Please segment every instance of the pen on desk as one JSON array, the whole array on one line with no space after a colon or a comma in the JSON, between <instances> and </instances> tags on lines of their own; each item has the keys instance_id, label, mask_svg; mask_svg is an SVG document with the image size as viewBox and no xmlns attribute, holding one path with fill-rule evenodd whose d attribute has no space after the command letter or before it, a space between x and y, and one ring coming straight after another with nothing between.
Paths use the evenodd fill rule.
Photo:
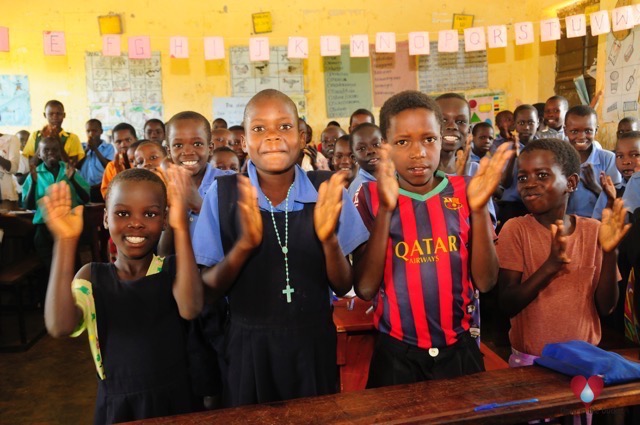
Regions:
<instances>
[{"instance_id":1,"label":"pen on desk","mask_svg":"<svg viewBox=\"0 0 640 425\"><path fill-rule=\"evenodd\" d=\"M500 403L491 403L478 406L474 409L475 412L482 411L490 410L498 408L513 406L532 403L535 403L539 401L537 398L532 398L530 399L519 400Z\"/></svg>"}]
</instances>

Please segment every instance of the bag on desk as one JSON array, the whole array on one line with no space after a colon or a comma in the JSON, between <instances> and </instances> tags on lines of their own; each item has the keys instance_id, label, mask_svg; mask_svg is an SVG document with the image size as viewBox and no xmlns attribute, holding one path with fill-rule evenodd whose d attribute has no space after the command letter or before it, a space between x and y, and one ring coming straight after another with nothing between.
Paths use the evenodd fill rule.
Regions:
<instances>
[{"instance_id":1,"label":"bag on desk","mask_svg":"<svg viewBox=\"0 0 640 425\"><path fill-rule=\"evenodd\" d=\"M576 376L581 375L587 377L598 375L602 377L605 385L620 384L640 379L640 365L624 358L616 353L606 351L583 341L574 340L561 343L548 344L543 348L542 356L535 360L536 364L546 367L569 376Z\"/></svg>"}]
</instances>

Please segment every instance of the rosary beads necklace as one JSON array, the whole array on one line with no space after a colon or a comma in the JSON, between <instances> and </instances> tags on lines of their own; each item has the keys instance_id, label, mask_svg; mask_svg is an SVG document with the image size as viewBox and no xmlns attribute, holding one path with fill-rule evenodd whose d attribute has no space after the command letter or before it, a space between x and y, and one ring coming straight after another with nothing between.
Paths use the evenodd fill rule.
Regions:
<instances>
[{"instance_id":1,"label":"rosary beads necklace","mask_svg":"<svg viewBox=\"0 0 640 425\"><path fill-rule=\"evenodd\" d=\"M284 256L285 265L286 285L282 292L287 298L287 303L292 303L291 296L295 291L290 285L289 275L288 254L288 209L290 193L293 187L293 182L288 189L285 201L285 228L284 245L282 243L276 223L274 212L274 206L268 197L264 195L269 204L271 216L272 220L278 243Z\"/></svg>"}]
</instances>

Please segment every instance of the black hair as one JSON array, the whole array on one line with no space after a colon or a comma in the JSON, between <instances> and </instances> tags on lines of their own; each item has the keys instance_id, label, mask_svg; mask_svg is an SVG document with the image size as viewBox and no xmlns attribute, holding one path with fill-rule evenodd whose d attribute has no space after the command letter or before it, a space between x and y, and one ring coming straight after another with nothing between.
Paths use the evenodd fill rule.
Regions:
<instances>
[{"instance_id":1,"label":"black hair","mask_svg":"<svg viewBox=\"0 0 640 425\"><path fill-rule=\"evenodd\" d=\"M570 108L567 112L565 116L565 120L571 115L581 117L585 117L593 115L597 119L597 114L595 110L589 106L585 105L577 105Z\"/></svg>"},{"instance_id":2,"label":"black hair","mask_svg":"<svg viewBox=\"0 0 640 425\"><path fill-rule=\"evenodd\" d=\"M137 140L130 144L126 151L128 151L133 149L135 151L137 148L141 143L149 141L148 139L140 139L142 140Z\"/></svg>"},{"instance_id":3,"label":"black hair","mask_svg":"<svg viewBox=\"0 0 640 425\"><path fill-rule=\"evenodd\" d=\"M618 138L618 140L627 139L640 139L640 131L631 131L621 134Z\"/></svg>"},{"instance_id":4,"label":"black hair","mask_svg":"<svg viewBox=\"0 0 640 425\"><path fill-rule=\"evenodd\" d=\"M105 202L108 206L108 199L113 188L118 184L122 182L138 182L147 181L158 185L162 190L162 199L165 206L167 205L167 192L165 184L159 176L149 170L141 168L131 168L119 172L110 182L106 191Z\"/></svg>"},{"instance_id":5,"label":"black hair","mask_svg":"<svg viewBox=\"0 0 640 425\"><path fill-rule=\"evenodd\" d=\"M102 128L102 124L100 120L93 118L91 119L89 119L86 123L86 125L93 124L94 124L98 125L101 130Z\"/></svg>"},{"instance_id":6,"label":"black hair","mask_svg":"<svg viewBox=\"0 0 640 425\"><path fill-rule=\"evenodd\" d=\"M285 94L277 90L273 89L266 89L259 92L252 97L247 104L244 111L243 118L243 123L247 122L248 115L255 103L261 100L266 99L280 99L291 108L293 113L294 117L298 117L298 112L296 104ZM295 125L299 128L299 118L295 121Z\"/></svg>"},{"instance_id":7,"label":"black hair","mask_svg":"<svg viewBox=\"0 0 640 425\"><path fill-rule=\"evenodd\" d=\"M115 134L115 133L121 131L128 130L134 138L137 138L136 130L135 129L131 124L122 122L122 123L117 124L112 130L112 134L116 135Z\"/></svg>"},{"instance_id":8,"label":"black hair","mask_svg":"<svg viewBox=\"0 0 640 425\"><path fill-rule=\"evenodd\" d=\"M64 111L64 105L59 101L54 99L52 100L47 101L44 107L44 110L51 106L53 107L53 106L62 108Z\"/></svg>"},{"instance_id":9,"label":"black hair","mask_svg":"<svg viewBox=\"0 0 640 425\"><path fill-rule=\"evenodd\" d=\"M346 134L341 136L337 139L336 144L339 141L345 141L349 143L350 146L350 135Z\"/></svg>"},{"instance_id":10,"label":"black hair","mask_svg":"<svg viewBox=\"0 0 640 425\"><path fill-rule=\"evenodd\" d=\"M366 115L370 117L371 119L371 123L375 124L375 118L372 112L366 109L362 108L360 108L353 112L350 117L349 124L351 126L354 117L358 115Z\"/></svg>"},{"instance_id":11,"label":"black hair","mask_svg":"<svg viewBox=\"0 0 640 425\"><path fill-rule=\"evenodd\" d=\"M490 124L486 122L480 122L472 126L472 135L475 136L479 130L479 129L484 128L492 129L493 131L493 126Z\"/></svg>"},{"instance_id":12,"label":"black hair","mask_svg":"<svg viewBox=\"0 0 640 425\"><path fill-rule=\"evenodd\" d=\"M502 110L496 114L495 119L496 125L498 122L498 121L502 119L501 117L508 114L511 114L511 116L514 116L513 112L509 110Z\"/></svg>"},{"instance_id":13,"label":"black hair","mask_svg":"<svg viewBox=\"0 0 640 425\"><path fill-rule=\"evenodd\" d=\"M228 125L227 121L225 119L218 117L220 118L216 118L211 122L213 123L218 122L225 123L223 124Z\"/></svg>"},{"instance_id":14,"label":"black hair","mask_svg":"<svg viewBox=\"0 0 640 425\"><path fill-rule=\"evenodd\" d=\"M389 98L383 105L380 111L380 128L383 138L386 139L388 130L390 125L390 119L405 110L422 108L434 112L436 120L439 125L443 122L443 115L440 107L434 99L421 92L408 90L398 93Z\"/></svg>"},{"instance_id":15,"label":"black hair","mask_svg":"<svg viewBox=\"0 0 640 425\"><path fill-rule=\"evenodd\" d=\"M228 128L229 131L235 131L239 130L240 131L244 131L244 127L240 125L235 125Z\"/></svg>"},{"instance_id":16,"label":"black hair","mask_svg":"<svg viewBox=\"0 0 640 425\"><path fill-rule=\"evenodd\" d=\"M520 105L515 109L513 113L514 117L514 121L517 120L517 115L524 111L530 111L535 112L539 122L540 118L540 116L541 116L537 108L534 106L530 104L524 104Z\"/></svg>"},{"instance_id":17,"label":"black hair","mask_svg":"<svg viewBox=\"0 0 640 425\"><path fill-rule=\"evenodd\" d=\"M332 126L341 127L339 123L337 121L333 120L327 123L327 127Z\"/></svg>"},{"instance_id":18,"label":"black hair","mask_svg":"<svg viewBox=\"0 0 640 425\"><path fill-rule=\"evenodd\" d=\"M161 142L145 139L143 139L136 142L137 143L135 147L135 149L136 149L142 146L149 145L153 145L157 147L166 155L166 152ZM134 145L133 144L129 146L131 147L130 148Z\"/></svg>"},{"instance_id":19,"label":"black hair","mask_svg":"<svg viewBox=\"0 0 640 425\"><path fill-rule=\"evenodd\" d=\"M352 131L350 135L350 141L351 149L354 150L354 136L360 132L368 128L372 128L377 130L382 134L380 129L376 124L366 122L359 125L355 128Z\"/></svg>"},{"instance_id":20,"label":"black hair","mask_svg":"<svg viewBox=\"0 0 640 425\"><path fill-rule=\"evenodd\" d=\"M547 102L552 101L558 101L562 104L568 109L569 107L569 103L567 99L563 96L558 95L554 95L547 99Z\"/></svg>"},{"instance_id":21,"label":"black hair","mask_svg":"<svg viewBox=\"0 0 640 425\"><path fill-rule=\"evenodd\" d=\"M568 177L574 174L580 174L580 166L581 164L579 155L577 151L572 145L561 139L550 138L548 139L539 139L530 141L521 152L521 154L537 150L549 151L554 154L555 160L560 166L565 177Z\"/></svg>"},{"instance_id":22,"label":"black hair","mask_svg":"<svg viewBox=\"0 0 640 425\"><path fill-rule=\"evenodd\" d=\"M538 102L531 105L536 109L539 119L544 116L544 113L545 103L541 102Z\"/></svg>"},{"instance_id":23,"label":"black hair","mask_svg":"<svg viewBox=\"0 0 640 425\"><path fill-rule=\"evenodd\" d=\"M623 123L630 123L628 124L640 123L640 121L638 118L634 117L625 117L621 119L618 124L619 125Z\"/></svg>"},{"instance_id":24,"label":"black hair","mask_svg":"<svg viewBox=\"0 0 640 425\"><path fill-rule=\"evenodd\" d=\"M193 111L183 111L176 114L166 123L167 133L167 139L170 146L171 142L171 138L169 136L172 127L177 121L190 120L199 121L205 130L206 140L207 143L210 143L211 139L211 126L209 123L208 119L201 114L197 112Z\"/></svg>"},{"instance_id":25,"label":"black hair","mask_svg":"<svg viewBox=\"0 0 640 425\"><path fill-rule=\"evenodd\" d=\"M165 131L165 125L163 121L159 119L155 118L154 118L147 120L144 125L145 132L148 125L149 124L155 123L160 124L160 125L164 133Z\"/></svg>"},{"instance_id":26,"label":"black hair","mask_svg":"<svg viewBox=\"0 0 640 425\"><path fill-rule=\"evenodd\" d=\"M435 100L437 100L435 101L450 99L455 99L460 100L464 102L467 108L469 115L471 115L471 108L467 99L462 95L458 93L450 92L439 95Z\"/></svg>"},{"instance_id":27,"label":"black hair","mask_svg":"<svg viewBox=\"0 0 640 425\"><path fill-rule=\"evenodd\" d=\"M226 146L222 146L224 147L219 147L213 150L212 155L218 153L229 152L235 154L235 151L234 151L230 148Z\"/></svg>"}]
</instances>

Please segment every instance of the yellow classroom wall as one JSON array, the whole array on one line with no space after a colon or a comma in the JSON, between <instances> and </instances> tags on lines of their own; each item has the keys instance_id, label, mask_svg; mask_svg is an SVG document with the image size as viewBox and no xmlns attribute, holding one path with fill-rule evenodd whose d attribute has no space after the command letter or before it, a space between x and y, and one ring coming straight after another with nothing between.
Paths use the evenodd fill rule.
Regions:
<instances>
[{"instance_id":1,"label":"yellow classroom wall","mask_svg":"<svg viewBox=\"0 0 640 425\"><path fill-rule=\"evenodd\" d=\"M270 10L273 18L273 32L267 35L272 46L285 45L289 36L309 36L310 56L305 65L305 82L310 124L316 129L316 140L327 119L325 108L324 79L319 51L319 35L340 35L344 44L348 43L348 35L368 33L371 41L377 31L394 31L399 41L406 40L408 32L421 30L430 31L432 40L437 39L437 30L450 29L453 12L475 15L474 26L507 25L511 39L507 48L489 50L489 89L504 89L508 95L508 106L512 108L523 102L530 103L542 100L553 94L555 70L555 42L514 46L512 24L523 21L533 21L537 39L539 33L538 20L555 15L555 6L568 3L546 0L517 2L509 1L489 1L479 2L461 1L407 0L400 2L373 0L330 0L313 2L288 0L223 2L219 1L196 2L192 1L140 0L83 1L71 0L60 2L31 0L23 2L5 2L0 19L0 26L10 27L10 53L0 53L0 74L28 74L31 90L32 130L43 126L42 107L48 99L57 98L65 104L67 115L64 128L84 136L84 122L89 118L85 77L85 52L102 50L97 17L112 12L122 14L124 30L121 47L125 52L127 36L150 35L152 51L160 51L162 59L164 118L168 119L176 112L188 109L199 111L209 118L212 113L212 97L217 96L231 96L228 55L225 61L204 61L202 37L216 35L225 37L226 48L235 45L248 45L248 37L252 35L251 13ZM43 56L42 33L45 29L66 31L67 56ZM169 50L169 36L189 36L190 59L170 59ZM3 127L0 131L13 132L20 129L13 127Z\"/></svg>"}]
</instances>

